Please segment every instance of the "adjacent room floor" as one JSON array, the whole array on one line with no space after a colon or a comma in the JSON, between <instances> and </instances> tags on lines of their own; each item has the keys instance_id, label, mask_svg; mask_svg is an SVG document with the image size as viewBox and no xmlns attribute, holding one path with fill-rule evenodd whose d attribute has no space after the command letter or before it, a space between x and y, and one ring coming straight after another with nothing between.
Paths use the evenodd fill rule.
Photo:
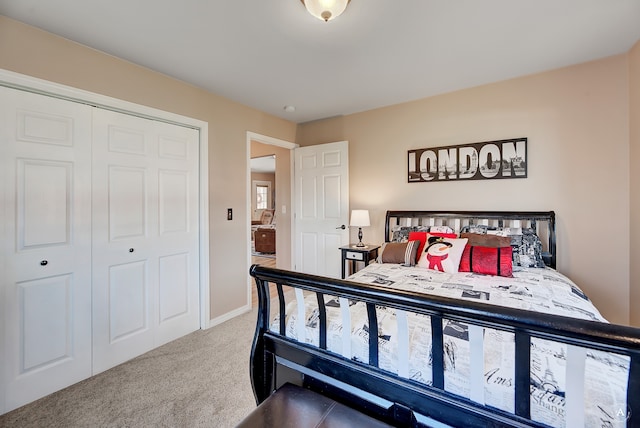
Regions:
<instances>
[{"instance_id":1,"label":"adjacent room floor","mask_svg":"<svg viewBox=\"0 0 640 428\"><path fill-rule=\"evenodd\" d=\"M266 267L270 267L275 268L276 266L276 257L264 257L252 256L252 264L259 264ZM257 307L257 291L254 285L252 288L252 307ZM277 292L275 287L272 283L270 290L271 297L277 296Z\"/></svg>"}]
</instances>

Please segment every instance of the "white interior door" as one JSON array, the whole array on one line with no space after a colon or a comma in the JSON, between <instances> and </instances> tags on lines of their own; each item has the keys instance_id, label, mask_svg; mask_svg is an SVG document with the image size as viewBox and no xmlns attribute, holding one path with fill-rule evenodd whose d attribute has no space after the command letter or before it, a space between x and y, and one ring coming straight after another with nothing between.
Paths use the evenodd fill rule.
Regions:
<instances>
[{"instance_id":1,"label":"white interior door","mask_svg":"<svg viewBox=\"0 0 640 428\"><path fill-rule=\"evenodd\" d=\"M95 374L199 328L198 225L198 131L191 129L104 110L96 109L94 113L93 194L93 316L93 350Z\"/></svg>"},{"instance_id":2,"label":"white interior door","mask_svg":"<svg viewBox=\"0 0 640 428\"><path fill-rule=\"evenodd\" d=\"M7 88L0 86L0 162L2 183L0 187L2 220L0 250L2 255L0 285L2 331L0 351L4 403L0 403L0 414L91 376L91 107L76 103Z\"/></svg>"},{"instance_id":3,"label":"white interior door","mask_svg":"<svg viewBox=\"0 0 640 428\"><path fill-rule=\"evenodd\" d=\"M348 244L349 238L348 224L349 208L349 174L348 141L296 148L294 152L294 191L295 223L295 270L301 272L341 278L341 254L338 247Z\"/></svg>"}]
</instances>

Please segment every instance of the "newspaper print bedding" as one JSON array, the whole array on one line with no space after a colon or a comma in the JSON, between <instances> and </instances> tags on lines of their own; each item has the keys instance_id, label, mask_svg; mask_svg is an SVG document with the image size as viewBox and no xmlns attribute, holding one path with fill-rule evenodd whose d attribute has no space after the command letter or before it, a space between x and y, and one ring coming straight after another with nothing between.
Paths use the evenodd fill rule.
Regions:
<instances>
[{"instance_id":1,"label":"newspaper print bedding","mask_svg":"<svg viewBox=\"0 0 640 428\"><path fill-rule=\"evenodd\" d=\"M508 278L465 273L452 274L415 267L374 263L351 276L350 280L460 299L481 299L486 303L603 322L607 322L585 295L570 279L550 268L525 268ZM511 333L445 320L444 328L445 358L445 390L505 411L514 412L513 365L514 337ZM379 368L422 383L431 384L431 333L429 317L378 306ZM626 394L629 359L624 356L588 350L586 354L584 378L578 380L584 392L582 422L580 426L595 427L626 427ZM567 401L565 397L567 382L575 381L575 373L567 367L567 354L580 349L541 339L533 339L531 349L531 416L533 420L557 427L578 426L566 421ZM327 318L327 349L357 361L368 362L368 321L365 305L325 295ZM289 303L287 310L286 336L318 346L318 312L316 298L312 295L305 299L304 324L296 323L302 312L295 300ZM272 324L272 329L277 331L278 318ZM407 330L399 334L398 328Z\"/></svg>"}]
</instances>

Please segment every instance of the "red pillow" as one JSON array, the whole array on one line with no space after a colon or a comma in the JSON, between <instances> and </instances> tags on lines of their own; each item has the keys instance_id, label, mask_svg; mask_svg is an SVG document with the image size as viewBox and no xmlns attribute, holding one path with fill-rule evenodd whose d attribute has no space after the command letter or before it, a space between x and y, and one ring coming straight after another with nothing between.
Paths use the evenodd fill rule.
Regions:
<instances>
[{"instance_id":1,"label":"red pillow","mask_svg":"<svg viewBox=\"0 0 640 428\"><path fill-rule=\"evenodd\" d=\"M472 272L482 274L503 276L504 277L512 277L512 247L486 247L466 245L465 249L462 256L459 267L459 272Z\"/></svg>"},{"instance_id":2,"label":"red pillow","mask_svg":"<svg viewBox=\"0 0 640 428\"><path fill-rule=\"evenodd\" d=\"M456 233L431 232L421 231L409 231L408 241L415 240L419 241L419 244L416 257L416 263L418 262L424 250L427 240L427 233L433 236L441 237L446 238L456 238L458 237Z\"/></svg>"}]
</instances>

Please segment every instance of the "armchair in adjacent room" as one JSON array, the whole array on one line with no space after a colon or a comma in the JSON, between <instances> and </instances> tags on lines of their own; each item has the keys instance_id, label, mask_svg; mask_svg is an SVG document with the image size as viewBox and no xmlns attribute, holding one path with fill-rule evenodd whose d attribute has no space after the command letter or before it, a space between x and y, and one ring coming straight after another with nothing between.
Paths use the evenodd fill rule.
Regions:
<instances>
[{"instance_id":1,"label":"armchair in adjacent room","mask_svg":"<svg viewBox=\"0 0 640 428\"><path fill-rule=\"evenodd\" d=\"M257 225L267 225L271 224L274 218L275 210L273 209L264 209L262 212L259 220L252 220L252 226Z\"/></svg>"}]
</instances>

